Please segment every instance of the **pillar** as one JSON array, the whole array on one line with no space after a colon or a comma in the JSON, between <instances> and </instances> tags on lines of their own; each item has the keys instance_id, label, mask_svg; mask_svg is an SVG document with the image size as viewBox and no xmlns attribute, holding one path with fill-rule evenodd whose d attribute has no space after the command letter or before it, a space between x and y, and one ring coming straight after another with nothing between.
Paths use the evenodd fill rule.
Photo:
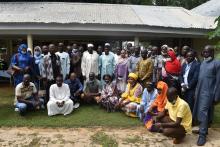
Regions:
<instances>
[{"instance_id":1,"label":"pillar","mask_svg":"<svg viewBox=\"0 0 220 147\"><path fill-rule=\"evenodd\" d=\"M32 51L33 54L33 38L31 34L29 34L27 35L27 39L28 49L29 47Z\"/></svg>"},{"instance_id":2,"label":"pillar","mask_svg":"<svg viewBox=\"0 0 220 147\"><path fill-rule=\"evenodd\" d=\"M135 46L139 45L139 37L137 36L135 36L134 40L134 44Z\"/></svg>"}]
</instances>

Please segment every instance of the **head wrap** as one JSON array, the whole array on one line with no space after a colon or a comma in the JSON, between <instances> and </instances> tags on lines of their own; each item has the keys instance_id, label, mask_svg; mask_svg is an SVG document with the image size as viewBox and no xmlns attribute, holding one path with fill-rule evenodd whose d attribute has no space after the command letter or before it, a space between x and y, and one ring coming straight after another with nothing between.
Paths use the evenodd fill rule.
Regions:
<instances>
[{"instance_id":1,"label":"head wrap","mask_svg":"<svg viewBox=\"0 0 220 147\"><path fill-rule=\"evenodd\" d=\"M27 45L26 44L23 44L19 45L18 49L18 53L21 53L22 49L25 48L27 49Z\"/></svg>"},{"instance_id":2,"label":"head wrap","mask_svg":"<svg viewBox=\"0 0 220 147\"><path fill-rule=\"evenodd\" d=\"M157 107L157 109L160 113L161 112L164 110L167 100L167 96L166 96L168 88L168 86L165 82L161 81L160 80L157 84L157 89L161 89L161 91L162 89L161 94L158 94L154 102L151 107Z\"/></svg>"},{"instance_id":3,"label":"head wrap","mask_svg":"<svg viewBox=\"0 0 220 147\"><path fill-rule=\"evenodd\" d=\"M168 73L173 74L179 74L181 69L181 65L179 61L178 59L177 61L176 55L174 51L171 50L169 51L168 52L169 57L170 55L171 61L167 61L165 65L165 68Z\"/></svg>"},{"instance_id":4,"label":"head wrap","mask_svg":"<svg viewBox=\"0 0 220 147\"><path fill-rule=\"evenodd\" d=\"M137 80L138 79L138 75L137 75L134 73L129 73L128 77L130 78L134 78L132 79Z\"/></svg>"},{"instance_id":5,"label":"head wrap","mask_svg":"<svg viewBox=\"0 0 220 147\"><path fill-rule=\"evenodd\" d=\"M42 50L40 46L35 46L34 49L34 53L36 48L37 49L41 52L39 53L42 53ZM29 49L29 48L28 47L28 49Z\"/></svg>"},{"instance_id":6,"label":"head wrap","mask_svg":"<svg viewBox=\"0 0 220 147\"><path fill-rule=\"evenodd\" d=\"M40 55L38 56L34 54L35 64L39 64L42 58L43 58L42 54L42 50L41 50L40 46L36 46L34 49L34 53L36 48L37 49L38 49L40 53Z\"/></svg>"}]
</instances>

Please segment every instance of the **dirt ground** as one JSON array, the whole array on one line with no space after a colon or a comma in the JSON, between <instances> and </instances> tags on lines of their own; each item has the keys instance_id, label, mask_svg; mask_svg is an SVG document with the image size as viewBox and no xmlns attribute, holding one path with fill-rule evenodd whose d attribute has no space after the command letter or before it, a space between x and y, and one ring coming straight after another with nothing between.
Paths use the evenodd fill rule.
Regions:
<instances>
[{"instance_id":1,"label":"dirt ground","mask_svg":"<svg viewBox=\"0 0 220 147\"><path fill-rule=\"evenodd\" d=\"M25 147L23 146L32 147L36 147L40 146L45 147L49 146L56 147L94 147L98 147L103 146L110 147L108 146L131 147L135 146L140 147L169 147L173 146L186 147L192 147L196 146L197 135L187 135L182 144L178 145L173 145L171 139L163 136L163 135L156 133L152 133L148 132L145 128L141 127L127 129L113 128L25 128L27 127L19 128L6 128L2 127L0 130L0 146L10 146ZM210 129L206 145L208 147L220 147L220 129Z\"/></svg>"}]
</instances>

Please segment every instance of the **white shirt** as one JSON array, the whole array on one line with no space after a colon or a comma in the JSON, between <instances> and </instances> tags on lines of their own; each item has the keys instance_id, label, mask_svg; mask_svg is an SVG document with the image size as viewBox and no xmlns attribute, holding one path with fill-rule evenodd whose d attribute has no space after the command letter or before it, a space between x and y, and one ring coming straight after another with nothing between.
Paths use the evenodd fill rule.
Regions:
<instances>
[{"instance_id":1,"label":"white shirt","mask_svg":"<svg viewBox=\"0 0 220 147\"><path fill-rule=\"evenodd\" d=\"M57 54L60 58L61 66L61 72L63 76L64 80L67 74L68 75L70 71L70 63L69 54L65 52L59 53L61 52L56 52L56 56Z\"/></svg>"},{"instance_id":2,"label":"white shirt","mask_svg":"<svg viewBox=\"0 0 220 147\"><path fill-rule=\"evenodd\" d=\"M187 87L188 85L188 76L192 63L192 62L188 64L187 62L186 65L185 72L183 76L184 80L184 83Z\"/></svg>"},{"instance_id":3,"label":"white shirt","mask_svg":"<svg viewBox=\"0 0 220 147\"><path fill-rule=\"evenodd\" d=\"M50 90L50 94L49 98L50 96L50 101L54 101L55 102L60 101L58 102L66 101L70 99L70 90L68 85L64 83L63 83L61 87L58 87L57 84L55 84L51 85Z\"/></svg>"},{"instance_id":4,"label":"white shirt","mask_svg":"<svg viewBox=\"0 0 220 147\"><path fill-rule=\"evenodd\" d=\"M88 81L89 77L89 73L91 72L94 72L96 76L97 75L99 74L99 56L96 51L92 51L94 52L91 54L87 51L86 51L83 53L81 67L82 71L82 75L87 77L86 78Z\"/></svg>"}]
</instances>

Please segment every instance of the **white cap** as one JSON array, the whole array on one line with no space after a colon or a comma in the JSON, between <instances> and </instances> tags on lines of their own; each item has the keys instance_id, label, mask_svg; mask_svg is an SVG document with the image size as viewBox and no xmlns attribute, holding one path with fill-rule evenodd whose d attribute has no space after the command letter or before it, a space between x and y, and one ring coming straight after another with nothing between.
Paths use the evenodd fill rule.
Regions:
<instances>
[{"instance_id":1,"label":"white cap","mask_svg":"<svg viewBox=\"0 0 220 147\"><path fill-rule=\"evenodd\" d=\"M105 46L110 46L110 43L105 43Z\"/></svg>"},{"instance_id":2,"label":"white cap","mask_svg":"<svg viewBox=\"0 0 220 147\"><path fill-rule=\"evenodd\" d=\"M88 44L87 47L94 47L94 45L92 44Z\"/></svg>"}]
</instances>

